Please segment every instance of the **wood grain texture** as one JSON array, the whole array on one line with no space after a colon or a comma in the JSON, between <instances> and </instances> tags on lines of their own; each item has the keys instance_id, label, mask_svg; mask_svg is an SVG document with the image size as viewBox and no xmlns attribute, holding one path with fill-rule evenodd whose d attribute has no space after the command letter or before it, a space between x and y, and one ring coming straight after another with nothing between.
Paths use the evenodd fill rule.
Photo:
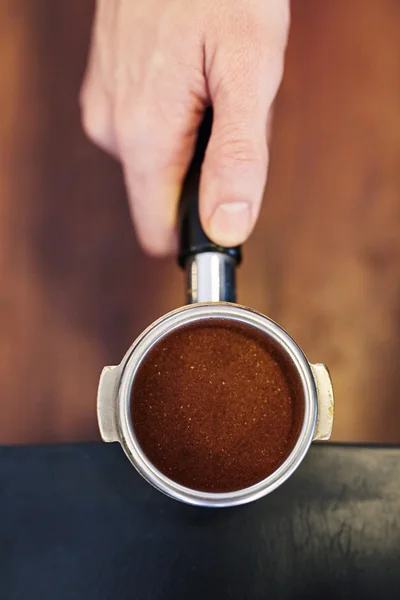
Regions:
<instances>
[{"instance_id":1,"label":"wood grain texture","mask_svg":"<svg viewBox=\"0 0 400 600\"><path fill-rule=\"evenodd\" d=\"M397 391L400 385L400 87L399 55L400 5L396 0L337 0L333 3L304 0L294 3L285 77L276 105L269 183L259 224L245 249L245 259L240 271L240 300L275 318L299 341L312 361L325 361L331 369L336 391L336 440L400 442L400 411ZM182 278L173 261L155 261L144 256L134 240L119 166L85 139L80 126L77 96L85 64L93 7L91 2L51 0L0 0L0 187L0 396L1 402L0 443L88 439L98 437L94 403L100 367L117 362L138 333L156 317L183 302Z\"/></svg>"}]
</instances>

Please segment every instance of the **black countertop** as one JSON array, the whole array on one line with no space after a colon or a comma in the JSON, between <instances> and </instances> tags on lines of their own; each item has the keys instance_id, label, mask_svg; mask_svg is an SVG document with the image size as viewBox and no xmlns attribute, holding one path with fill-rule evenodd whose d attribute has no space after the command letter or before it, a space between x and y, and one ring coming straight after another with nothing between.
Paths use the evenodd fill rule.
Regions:
<instances>
[{"instance_id":1,"label":"black countertop","mask_svg":"<svg viewBox=\"0 0 400 600\"><path fill-rule=\"evenodd\" d=\"M253 504L231 509L205 509L183 505L155 491L137 475L117 444L87 444L0 448L0 598L6 600L29 599L164 600L231 599L396 598L400 598L400 448L323 445L314 446L296 474L277 491Z\"/></svg>"}]
</instances>

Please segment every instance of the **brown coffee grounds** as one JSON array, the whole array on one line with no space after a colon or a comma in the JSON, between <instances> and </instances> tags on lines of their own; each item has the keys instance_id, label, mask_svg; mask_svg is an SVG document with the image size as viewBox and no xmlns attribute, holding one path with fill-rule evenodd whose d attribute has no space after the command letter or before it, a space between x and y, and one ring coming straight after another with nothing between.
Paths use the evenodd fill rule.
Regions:
<instances>
[{"instance_id":1,"label":"brown coffee grounds","mask_svg":"<svg viewBox=\"0 0 400 600\"><path fill-rule=\"evenodd\" d=\"M293 448L298 437L304 415L304 402L300 378L293 364L279 350L276 344L251 327L210 321L184 327L168 335L148 352L139 368L133 387L131 405L133 426L140 446L152 463L163 473L176 482L193 489L211 492L229 492L250 486L264 479L280 466Z\"/></svg>"}]
</instances>

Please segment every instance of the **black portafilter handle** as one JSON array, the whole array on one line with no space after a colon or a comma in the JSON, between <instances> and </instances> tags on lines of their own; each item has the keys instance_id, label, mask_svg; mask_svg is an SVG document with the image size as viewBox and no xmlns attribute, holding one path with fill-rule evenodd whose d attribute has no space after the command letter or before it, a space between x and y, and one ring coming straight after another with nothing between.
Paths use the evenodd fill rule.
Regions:
<instances>
[{"instance_id":1,"label":"black portafilter handle","mask_svg":"<svg viewBox=\"0 0 400 600\"><path fill-rule=\"evenodd\" d=\"M217 300L217 298L204 298L211 295L207 290L207 279L219 277L220 285L220 300L236 302L235 267L241 263L241 247L226 248L211 241L205 233L201 224L199 213L199 189L201 170L212 127L212 109L208 108L205 113L203 121L199 129L195 152L184 182L179 208L178 222L179 232L179 247L178 262L181 267L188 270L193 262L197 260L196 273L196 281L191 281L191 274L189 273L189 287L188 292L189 302L208 300ZM216 254L217 261L213 260L213 266L206 266L208 258L212 258L210 253ZM215 281L209 284L215 290L217 285ZM216 262L220 263L218 276ZM202 286L203 294L197 289ZM207 257L200 258L205 253ZM195 291L193 285L197 286ZM200 263L205 266L200 267Z\"/></svg>"}]
</instances>

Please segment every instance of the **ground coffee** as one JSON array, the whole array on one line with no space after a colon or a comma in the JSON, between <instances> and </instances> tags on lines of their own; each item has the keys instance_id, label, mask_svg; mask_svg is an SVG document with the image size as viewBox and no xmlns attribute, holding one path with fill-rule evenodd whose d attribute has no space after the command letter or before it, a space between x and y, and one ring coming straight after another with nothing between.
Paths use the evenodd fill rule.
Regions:
<instances>
[{"instance_id":1,"label":"ground coffee","mask_svg":"<svg viewBox=\"0 0 400 600\"><path fill-rule=\"evenodd\" d=\"M262 480L279 467L291 451L298 437L304 414L304 401L300 378L291 361L282 354L275 342L265 337L257 329L223 321L186 326L168 335L146 355L135 378L131 399L132 423L140 446L152 463L169 478L192 489L211 492L229 492L250 486Z\"/></svg>"}]
</instances>

